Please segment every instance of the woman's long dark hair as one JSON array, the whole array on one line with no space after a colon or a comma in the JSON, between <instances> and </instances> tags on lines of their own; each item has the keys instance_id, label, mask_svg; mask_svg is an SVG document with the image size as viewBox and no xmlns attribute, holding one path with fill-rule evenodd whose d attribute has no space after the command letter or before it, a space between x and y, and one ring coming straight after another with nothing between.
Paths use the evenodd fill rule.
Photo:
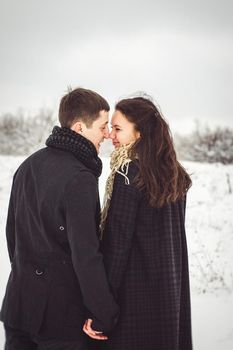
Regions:
<instances>
[{"instance_id":1,"label":"woman's long dark hair","mask_svg":"<svg viewBox=\"0 0 233 350\"><path fill-rule=\"evenodd\" d=\"M116 104L115 109L121 112L128 120L134 124L136 130L140 132L140 137L133 146L130 151L130 159L139 159L139 175L136 181L136 186L140 189L145 189L150 205L154 207L161 207L166 204L170 203L183 198L190 187L192 183L188 174L177 160L172 138L169 127L159 111L152 101L143 97L134 97L136 98L123 99Z\"/></svg>"}]
</instances>

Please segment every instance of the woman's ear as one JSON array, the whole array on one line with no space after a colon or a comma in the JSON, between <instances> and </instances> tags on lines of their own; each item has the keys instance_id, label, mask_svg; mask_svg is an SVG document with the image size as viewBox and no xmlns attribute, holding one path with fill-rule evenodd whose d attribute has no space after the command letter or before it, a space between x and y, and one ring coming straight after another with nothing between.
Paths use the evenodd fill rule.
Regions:
<instances>
[{"instance_id":1,"label":"woman's ear","mask_svg":"<svg viewBox=\"0 0 233 350\"><path fill-rule=\"evenodd\" d=\"M141 135L139 131L136 131L136 140L138 140L141 136Z\"/></svg>"},{"instance_id":2,"label":"woman's ear","mask_svg":"<svg viewBox=\"0 0 233 350\"><path fill-rule=\"evenodd\" d=\"M83 123L80 121L78 121L72 125L71 130L75 131L77 133L82 134L83 130Z\"/></svg>"}]
</instances>

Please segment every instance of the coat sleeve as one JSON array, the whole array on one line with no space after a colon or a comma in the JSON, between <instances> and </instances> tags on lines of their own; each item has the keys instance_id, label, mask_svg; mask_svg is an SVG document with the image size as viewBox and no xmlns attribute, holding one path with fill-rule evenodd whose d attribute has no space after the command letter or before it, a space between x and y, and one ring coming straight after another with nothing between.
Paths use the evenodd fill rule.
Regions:
<instances>
[{"instance_id":1,"label":"coat sleeve","mask_svg":"<svg viewBox=\"0 0 233 350\"><path fill-rule=\"evenodd\" d=\"M103 262L103 257L99 245L99 240L97 235L96 218L96 210L98 193L97 182L94 176L87 171L83 171L70 182L67 187L65 197L65 205L67 229L68 238L71 250L73 264L80 286L82 293L84 305L93 319L92 329L103 331L108 331L113 328L117 320L118 312L118 307L110 291Z\"/></svg>"},{"instance_id":2,"label":"coat sleeve","mask_svg":"<svg viewBox=\"0 0 233 350\"><path fill-rule=\"evenodd\" d=\"M110 205L108 212L107 219L103 235L102 245L102 249L109 282L113 293L116 298L125 272L129 255L134 232L136 227L137 213L140 198L139 193L133 182L138 170L134 164L130 163L129 170L127 176L130 182L128 185L125 177L122 174L116 173L114 181L113 190Z\"/></svg>"},{"instance_id":3,"label":"coat sleeve","mask_svg":"<svg viewBox=\"0 0 233 350\"><path fill-rule=\"evenodd\" d=\"M12 184L11 192L9 202L7 218L6 225L6 235L8 251L10 262L12 262L14 257L15 247L15 220L14 201L14 182L16 174L17 173L15 173Z\"/></svg>"}]
</instances>

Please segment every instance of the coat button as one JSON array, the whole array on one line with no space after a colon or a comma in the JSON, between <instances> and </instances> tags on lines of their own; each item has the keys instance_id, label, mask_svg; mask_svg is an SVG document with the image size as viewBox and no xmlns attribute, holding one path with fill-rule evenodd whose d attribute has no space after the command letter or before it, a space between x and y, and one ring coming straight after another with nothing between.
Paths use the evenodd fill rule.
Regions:
<instances>
[{"instance_id":1,"label":"coat button","mask_svg":"<svg viewBox=\"0 0 233 350\"><path fill-rule=\"evenodd\" d=\"M41 275L45 272L43 271L38 269L37 268L35 272L37 276L38 275Z\"/></svg>"},{"instance_id":2,"label":"coat button","mask_svg":"<svg viewBox=\"0 0 233 350\"><path fill-rule=\"evenodd\" d=\"M64 227L62 226L59 227L60 230L64 230Z\"/></svg>"}]
</instances>

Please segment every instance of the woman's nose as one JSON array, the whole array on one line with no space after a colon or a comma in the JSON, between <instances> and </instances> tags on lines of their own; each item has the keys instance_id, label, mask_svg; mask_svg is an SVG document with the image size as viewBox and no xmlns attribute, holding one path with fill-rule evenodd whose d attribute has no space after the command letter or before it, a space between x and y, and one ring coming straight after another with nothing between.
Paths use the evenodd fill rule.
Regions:
<instances>
[{"instance_id":1,"label":"woman's nose","mask_svg":"<svg viewBox=\"0 0 233 350\"><path fill-rule=\"evenodd\" d=\"M109 134L109 138L114 139L115 138L115 134L113 129Z\"/></svg>"}]
</instances>

